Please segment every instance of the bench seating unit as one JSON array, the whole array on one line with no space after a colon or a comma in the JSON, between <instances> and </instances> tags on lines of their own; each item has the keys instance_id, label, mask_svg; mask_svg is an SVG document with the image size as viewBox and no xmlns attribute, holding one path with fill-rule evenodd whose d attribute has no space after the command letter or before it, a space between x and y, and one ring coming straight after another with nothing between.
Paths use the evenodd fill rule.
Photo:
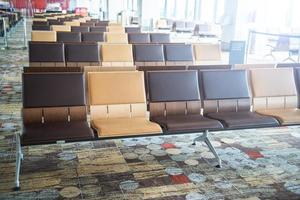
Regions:
<instances>
[{"instance_id":1,"label":"bench seating unit","mask_svg":"<svg viewBox=\"0 0 300 200\"><path fill-rule=\"evenodd\" d=\"M232 69L232 65L228 64L219 64L217 65L192 65L187 67L188 70L200 70L198 71L205 70L228 70Z\"/></svg>"},{"instance_id":2,"label":"bench seating unit","mask_svg":"<svg viewBox=\"0 0 300 200\"><path fill-rule=\"evenodd\" d=\"M134 57L135 65L138 66L164 66L165 64L164 54L163 45L161 44L135 44L137 45L133 45L134 49Z\"/></svg>"},{"instance_id":3,"label":"bench seating unit","mask_svg":"<svg viewBox=\"0 0 300 200\"><path fill-rule=\"evenodd\" d=\"M258 114L250 111L251 104L250 91L249 91L247 74L245 70L215 70L213 71L202 71L200 74L201 78L201 90L203 94L203 111L204 115L210 118L215 119L221 121L225 128L231 129L246 128L253 128L264 127L277 126L279 125L276 119L268 116Z\"/></svg>"},{"instance_id":4,"label":"bench seating unit","mask_svg":"<svg viewBox=\"0 0 300 200\"><path fill-rule=\"evenodd\" d=\"M119 67L126 66L134 66L133 58L132 45L130 44L102 44L101 47L101 52L102 66L115 66Z\"/></svg>"},{"instance_id":5,"label":"bench seating unit","mask_svg":"<svg viewBox=\"0 0 300 200\"><path fill-rule=\"evenodd\" d=\"M23 74L23 108L22 110L23 126L21 137L18 133L16 139L17 147L16 170L16 190L19 189L19 178L21 162L23 156L21 146L40 144L54 143L60 141L65 141L69 142L74 141L92 140L94 135L87 122L87 117L85 99L84 73L79 73L74 72L70 73L27 73Z\"/></svg>"},{"instance_id":6,"label":"bench seating unit","mask_svg":"<svg viewBox=\"0 0 300 200\"><path fill-rule=\"evenodd\" d=\"M170 43L170 35L166 33L150 33L150 37L151 43Z\"/></svg>"},{"instance_id":7,"label":"bench seating unit","mask_svg":"<svg viewBox=\"0 0 300 200\"><path fill-rule=\"evenodd\" d=\"M99 47L98 43L69 43L65 45L66 59L66 63L69 68L69 66L73 67L86 66L101 65Z\"/></svg>"},{"instance_id":8,"label":"bench seating unit","mask_svg":"<svg viewBox=\"0 0 300 200\"><path fill-rule=\"evenodd\" d=\"M133 135L154 134L158 134L162 132L160 126L157 124L149 121L147 117L147 110L144 86L144 79L143 72L134 71L130 72L88 72L89 94L90 106L91 124L92 128L96 130L98 137L105 137L126 136Z\"/></svg>"},{"instance_id":9,"label":"bench seating unit","mask_svg":"<svg viewBox=\"0 0 300 200\"><path fill-rule=\"evenodd\" d=\"M65 56L64 45L63 43L33 42L29 42L29 66L32 67L41 67L46 66L51 67L64 67L65 65Z\"/></svg>"},{"instance_id":10,"label":"bench seating unit","mask_svg":"<svg viewBox=\"0 0 300 200\"><path fill-rule=\"evenodd\" d=\"M113 33L125 33L125 28L120 25L110 25L108 26L107 27L107 31Z\"/></svg>"},{"instance_id":11,"label":"bench seating unit","mask_svg":"<svg viewBox=\"0 0 300 200\"><path fill-rule=\"evenodd\" d=\"M140 43L150 43L150 34L146 33L129 33L128 35L128 39L129 43L133 44Z\"/></svg>"},{"instance_id":12,"label":"bench seating unit","mask_svg":"<svg viewBox=\"0 0 300 200\"><path fill-rule=\"evenodd\" d=\"M81 42L81 33L79 32L57 32L57 42L62 42L66 43L75 42Z\"/></svg>"},{"instance_id":13,"label":"bench seating unit","mask_svg":"<svg viewBox=\"0 0 300 200\"><path fill-rule=\"evenodd\" d=\"M165 55L166 65L192 65L194 64L193 59L193 54L192 45L188 44L166 44L164 45L164 49Z\"/></svg>"},{"instance_id":14,"label":"bench seating unit","mask_svg":"<svg viewBox=\"0 0 300 200\"><path fill-rule=\"evenodd\" d=\"M56 36L56 32L54 31L32 31L31 34L31 41L44 42L55 42L57 41Z\"/></svg>"},{"instance_id":15,"label":"bench seating unit","mask_svg":"<svg viewBox=\"0 0 300 200\"><path fill-rule=\"evenodd\" d=\"M148 72L149 96L150 117L151 121L158 123L163 127L164 133L180 133L201 132L205 132L201 139L205 141L218 160L218 166L221 167L221 161L218 156L207 137L208 130L218 130L223 129L222 124L218 121L201 116L201 100L200 96L197 71L152 71ZM200 137L195 140L200 140Z\"/></svg>"},{"instance_id":16,"label":"bench seating unit","mask_svg":"<svg viewBox=\"0 0 300 200\"><path fill-rule=\"evenodd\" d=\"M32 30L35 31L50 31L50 26L48 25L32 25Z\"/></svg>"},{"instance_id":17,"label":"bench seating unit","mask_svg":"<svg viewBox=\"0 0 300 200\"><path fill-rule=\"evenodd\" d=\"M275 117L282 125L291 125L300 123L300 111L298 108L298 102L297 91L295 83L294 78L293 68L279 68L275 69L254 69L250 70L251 83L252 87L253 99L253 109L258 113L266 115Z\"/></svg>"}]
</instances>

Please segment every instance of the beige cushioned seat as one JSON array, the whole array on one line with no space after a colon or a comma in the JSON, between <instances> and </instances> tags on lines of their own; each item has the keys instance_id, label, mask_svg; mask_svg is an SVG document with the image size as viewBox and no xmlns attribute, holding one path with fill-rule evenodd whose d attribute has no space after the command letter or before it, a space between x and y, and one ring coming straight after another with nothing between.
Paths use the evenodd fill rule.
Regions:
<instances>
[{"instance_id":1,"label":"beige cushioned seat","mask_svg":"<svg viewBox=\"0 0 300 200\"><path fill-rule=\"evenodd\" d=\"M294 80L294 74L292 68L281 68L277 69L254 69L250 70L252 90L253 96L253 109L258 113L262 114L276 117L283 125L296 124L300 124L300 112L298 108L297 109L298 101L296 87Z\"/></svg>"},{"instance_id":2,"label":"beige cushioned seat","mask_svg":"<svg viewBox=\"0 0 300 200\"><path fill-rule=\"evenodd\" d=\"M32 31L31 36L31 41L48 42L56 42L57 38L56 36L56 32L54 31Z\"/></svg>"},{"instance_id":3,"label":"beige cushioned seat","mask_svg":"<svg viewBox=\"0 0 300 200\"><path fill-rule=\"evenodd\" d=\"M89 72L88 75L89 97L91 118L91 124L94 129L96 129L99 137L107 137L133 135L150 134L162 133L162 131L159 125L150 121L147 117L146 102L143 72L134 71L122 72Z\"/></svg>"},{"instance_id":4,"label":"beige cushioned seat","mask_svg":"<svg viewBox=\"0 0 300 200\"><path fill-rule=\"evenodd\" d=\"M56 31L69 32L71 31L71 26L65 25L52 25L51 28L52 31Z\"/></svg>"},{"instance_id":5,"label":"beige cushioned seat","mask_svg":"<svg viewBox=\"0 0 300 200\"><path fill-rule=\"evenodd\" d=\"M195 59L195 64L202 64L204 60L205 61L221 61L221 49L219 44L194 44L193 47Z\"/></svg>"},{"instance_id":6,"label":"beige cushioned seat","mask_svg":"<svg viewBox=\"0 0 300 200\"><path fill-rule=\"evenodd\" d=\"M104 44L101 46L102 50L101 48L102 65L105 66L119 66L117 67L124 66L132 66L134 65L133 60L133 56L132 45L130 44Z\"/></svg>"},{"instance_id":7,"label":"beige cushioned seat","mask_svg":"<svg viewBox=\"0 0 300 200\"><path fill-rule=\"evenodd\" d=\"M124 44L128 44L128 37L126 33L106 33L106 42L109 43Z\"/></svg>"}]
</instances>

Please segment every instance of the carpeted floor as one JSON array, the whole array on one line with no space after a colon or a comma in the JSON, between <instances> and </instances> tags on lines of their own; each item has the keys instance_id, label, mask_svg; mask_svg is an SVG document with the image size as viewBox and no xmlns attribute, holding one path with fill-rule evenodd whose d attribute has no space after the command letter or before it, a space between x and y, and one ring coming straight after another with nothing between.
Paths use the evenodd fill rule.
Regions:
<instances>
[{"instance_id":1,"label":"carpeted floor","mask_svg":"<svg viewBox=\"0 0 300 200\"><path fill-rule=\"evenodd\" d=\"M164 200L216 200L225 199L229 200L238 199L250 200L267 199L280 199L293 200L300 199L300 126L288 127L246 130L219 132L214 132L210 136L223 162L223 169L214 168L215 162L212 155L204 144L191 145L192 141L197 135L187 135L143 138L47 145L27 147L23 148L25 159L22 164L21 175L21 191L17 192L12 191L14 184L15 158L15 145L14 132L20 131L21 87L21 75L22 67L28 65L28 57L27 50L16 50L23 46L21 26L20 24L12 35L9 43L15 50L0 51L0 178L0 200L19 199L101 199L105 200L126 199L130 200L141 199Z\"/></svg>"}]
</instances>

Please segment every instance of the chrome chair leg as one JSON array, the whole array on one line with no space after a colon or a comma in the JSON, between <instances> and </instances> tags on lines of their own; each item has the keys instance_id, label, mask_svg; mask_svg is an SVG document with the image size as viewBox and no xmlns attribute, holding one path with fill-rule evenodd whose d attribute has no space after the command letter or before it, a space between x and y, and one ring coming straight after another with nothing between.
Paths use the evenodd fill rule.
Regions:
<instances>
[{"instance_id":1,"label":"chrome chair leg","mask_svg":"<svg viewBox=\"0 0 300 200\"><path fill-rule=\"evenodd\" d=\"M219 168L223 167L222 166L222 162L220 158L215 149L211 143L208 137L209 132L207 129L202 135L194 139L194 141L193 145L195 145L197 141L201 141L205 142L209 149L214 155L217 160L218 164L216 167Z\"/></svg>"}]
</instances>

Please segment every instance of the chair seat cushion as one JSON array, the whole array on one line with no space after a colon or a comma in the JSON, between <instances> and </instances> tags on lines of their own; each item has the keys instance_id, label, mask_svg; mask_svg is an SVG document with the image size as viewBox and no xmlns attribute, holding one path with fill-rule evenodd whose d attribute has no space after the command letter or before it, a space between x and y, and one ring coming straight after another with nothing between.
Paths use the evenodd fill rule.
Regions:
<instances>
[{"instance_id":1,"label":"chair seat cushion","mask_svg":"<svg viewBox=\"0 0 300 200\"><path fill-rule=\"evenodd\" d=\"M300 124L300 110L298 109L272 109L268 110L258 110L255 112L265 115L272 116L278 119L279 122L283 125L287 125Z\"/></svg>"},{"instance_id":2,"label":"chair seat cushion","mask_svg":"<svg viewBox=\"0 0 300 200\"><path fill-rule=\"evenodd\" d=\"M162 131L159 125L155 123L149 121L148 119L144 118L109 118L105 119L97 119L92 121L92 127L96 129L99 137L104 137L125 136L134 135L151 134L158 134L162 132Z\"/></svg>"},{"instance_id":3,"label":"chair seat cushion","mask_svg":"<svg viewBox=\"0 0 300 200\"><path fill-rule=\"evenodd\" d=\"M183 132L196 131L211 130L215 130L222 129L223 127L221 123L219 121L211 119L204 117L201 115L171 115L166 117L162 116L156 117L151 118L151 121L153 121L159 124L163 127L165 131L170 132Z\"/></svg>"},{"instance_id":4,"label":"chair seat cushion","mask_svg":"<svg viewBox=\"0 0 300 200\"><path fill-rule=\"evenodd\" d=\"M75 122L54 122L42 124L40 123L32 124L28 124L24 125L23 130L23 134L21 139L22 145L43 144L53 143L59 140L64 140L68 142L86 140L93 139L94 135L92 130L89 126L87 122L81 121L77 121Z\"/></svg>"},{"instance_id":5,"label":"chair seat cushion","mask_svg":"<svg viewBox=\"0 0 300 200\"><path fill-rule=\"evenodd\" d=\"M225 127L234 129L237 128L251 128L260 127L277 126L278 124L277 120L275 118L268 116L260 115L260 114L247 111L243 112L227 112L213 113L209 113L205 116L221 121L225 126Z\"/></svg>"}]
</instances>

